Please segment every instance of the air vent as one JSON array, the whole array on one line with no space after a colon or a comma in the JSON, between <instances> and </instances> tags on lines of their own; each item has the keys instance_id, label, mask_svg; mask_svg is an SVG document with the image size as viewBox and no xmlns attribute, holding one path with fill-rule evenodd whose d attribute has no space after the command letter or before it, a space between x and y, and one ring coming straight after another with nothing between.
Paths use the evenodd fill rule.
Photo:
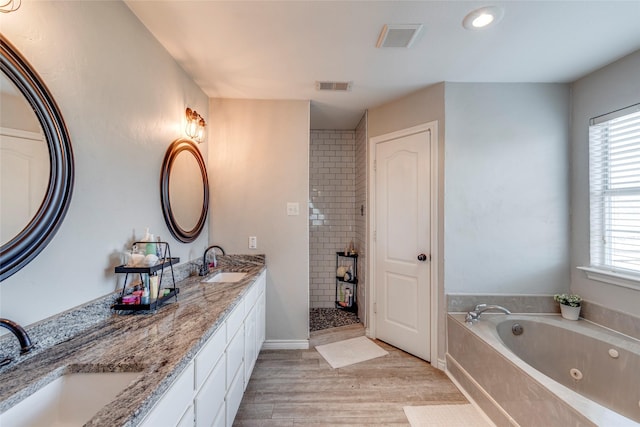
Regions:
<instances>
[{"instance_id":1,"label":"air vent","mask_svg":"<svg viewBox=\"0 0 640 427\"><path fill-rule=\"evenodd\" d=\"M379 36L376 46L378 48L409 48L414 43L421 31L423 26L422 24L416 24L394 25L388 24L390 25L384 25Z\"/></svg>"},{"instance_id":2,"label":"air vent","mask_svg":"<svg viewBox=\"0 0 640 427\"><path fill-rule=\"evenodd\" d=\"M321 81L316 81L316 90L323 91L351 91L352 82L343 82Z\"/></svg>"}]
</instances>

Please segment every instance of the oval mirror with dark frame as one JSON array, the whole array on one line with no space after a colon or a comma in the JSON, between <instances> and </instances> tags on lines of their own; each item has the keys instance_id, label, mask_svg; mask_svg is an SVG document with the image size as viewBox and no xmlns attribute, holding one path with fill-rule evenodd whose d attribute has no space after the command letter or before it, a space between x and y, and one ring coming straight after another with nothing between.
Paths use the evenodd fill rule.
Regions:
<instances>
[{"instance_id":1,"label":"oval mirror with dark frame","mask_svg":"<svg viewBox=\"0 0 640 427\"><path fill-rule=\"evenodd\" d=\"M0 245L0 281L4 280L23 268L43 250L55 235L65 216L69 206L74 185L74 161L70 138L58 106L42 80L28 61L0 34L0 69L3 74L0 78L0 102L3 106L2 119L0 126L0 151L2 159L1 229ZM35 128L24 123L36 123ZM40 189L26 191L27 187ZM28 185L24 183L25 179L29 181Z\"/></svg>"},{"instance_id":2,"label":"oval mirror with dark frame","mask_svg":"<svg viewBox=\"0 0 640 427\"><path fill-rule=\"evenodd\" d=\"M165 221L172 235L181 242L188 243L194 241L202 231L207 217L209 195L208 178L204 160L195 143L188 139L181 138L174 141L169 147L165 155L161 172L160 187L162 208Z\"/></svg>"}]
</instances>

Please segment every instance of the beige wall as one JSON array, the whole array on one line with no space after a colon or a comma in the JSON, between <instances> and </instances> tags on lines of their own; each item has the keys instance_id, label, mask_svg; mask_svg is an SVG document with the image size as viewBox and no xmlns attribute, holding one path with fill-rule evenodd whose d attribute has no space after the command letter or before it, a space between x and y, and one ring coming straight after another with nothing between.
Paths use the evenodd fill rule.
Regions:
<instances>
[{"instance_id":1,"label":"beige wall","mask_svg":"<svg viewBox=\"0 0 640 427\"><path fill-rule=\"evenodd\" d=\"M4 92L4 88L15 88L14 84L4 77L0 82L3 90L0 94L0 127L23 130L23 131L41 133L41 128L36 116L30 106L22 95Z\"/></svg>"},{"instance_id":2,"label":"beige wall","mask_svg":"<svg viewBox=\"0 0 640 427\"><path fill-rule=\"evenodd\" d=\"M299 344L308 339L309 289L309 238L308 219L309 183L309 101L276 101L211 99L209 165L211 189L209 233L211 243L220 244L229 253L265 253L267 266L267 341L283 341L282 346ZM287 202L298 202L299 216L287 216ZM257 236L257 250L248 250L248 236Z\"/></svg>"},{"instance_id":3,"label":"beige wall","mask_svg":"<svg viewBox=\"0 0 640 427\"><path fill-rule=\"evenodd\" d=\"M68 214L52 241L29 265L0 284L1 300L1 315L26 325L114 291L123 278L114 275L114 267L120 263L120 254L134 238L142 238L145 226L171 243L172 255L180 257L183 262L200 255L207 242L207 230L192 244L181 244L171 237L164 221L160 205L159 178L163 157L171 141L183 135L185 106L190 106L206 114L208 99L122 2L23 2L18 12L0 16L3 35L23 54L41 76L57 101L69 131L75 158L75 187Z\"/></svg>"},{"instance_id":4,"label":"beige wall","mask_svg":"<svg viewBox=\"0 0 640 427\"><path fill-rule=\"evenodd\" d=\"M439 121L439 127L443 130L445 116L444 105L444 101L445 83L438 83L412 93L406 96L378 107L369 110L368 127L368 137L370 138L400 130L435 120ZM444 141L444 134L440 132L440 142Z\"/></svg>"}]
</instances>

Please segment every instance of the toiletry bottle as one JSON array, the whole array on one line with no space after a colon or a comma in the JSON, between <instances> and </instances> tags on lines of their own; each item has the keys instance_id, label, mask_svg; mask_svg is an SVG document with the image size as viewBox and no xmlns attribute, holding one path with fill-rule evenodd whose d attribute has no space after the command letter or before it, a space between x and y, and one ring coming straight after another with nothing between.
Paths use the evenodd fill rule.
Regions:
<instances>
[{"instance_id":1,"label":"toiletry bottle","mask_svg":"<svg viewBox=\"0 0 640 427\"><path fill-rule=\"evenodd\" d=\"M154 302L158 298L159 282L159 278L157 275L157 273L153 273L149 279L149 292L150 302Z\"/></svg>"},{"instance_id":2,"label":"toiletry bottle","mask_svg":"<svg viewBox=\"0 0 640 427\"><path fill-rule=\"evenodd\" d=\"M163 256L162 251L162 246L164 245L159 244L162 242L160 236L157 236L156 239L156 255L160 260Z\"/></svg>"},{"instance_id":3,"label":"toiletry bottle","mask_svg":"<svg viewBox=\"0 0 640 427\"><path fill-rule=\"evenodd\" d=\"M149 289L149 275L145 274L144 277L144 283L142 291L141 299L140 303L143 304L149 304L150 302Z\"/></svg>"}]
</instances>

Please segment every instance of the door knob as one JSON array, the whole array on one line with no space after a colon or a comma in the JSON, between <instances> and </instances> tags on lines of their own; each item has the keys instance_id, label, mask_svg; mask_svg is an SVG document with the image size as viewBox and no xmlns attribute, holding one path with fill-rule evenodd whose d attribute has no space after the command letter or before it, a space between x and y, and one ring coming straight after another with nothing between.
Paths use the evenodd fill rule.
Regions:
<instances>
[{"instance_id":1,"label":"door knob","mask_svg":"<svg viewBox=\"0 0 640 427\"><path fill-rule=\"evenodd\" d=\"M427 260L427 255L423 254L425 253L420 253L422 254L419 254L417 258L418 260L423 262Z\"/></svg>"}]
</instances>

